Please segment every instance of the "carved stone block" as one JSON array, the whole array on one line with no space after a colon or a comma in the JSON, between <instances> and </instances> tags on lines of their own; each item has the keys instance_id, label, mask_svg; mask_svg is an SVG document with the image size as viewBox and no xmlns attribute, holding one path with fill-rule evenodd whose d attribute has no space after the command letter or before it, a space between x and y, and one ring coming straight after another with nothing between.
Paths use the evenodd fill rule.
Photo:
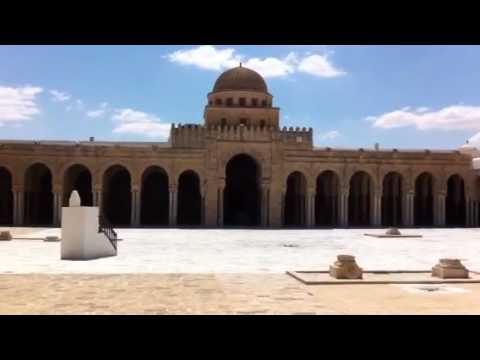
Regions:
<instances>
[{"instance_id":1,"label":"carved stone block","mask_svg":"<svg viewBox=\"0 0 480 360\"><path fill-rule=\"evenodd\" d=\"M355 260L355 256L345 255L338 255L337 260L334 264L330 266L330 276L337 279L347 279L351 280L356 279L363 279L363 269L358 266Z\"/></svg>"},{"instance_id":2,"label":"carved stone block","mask_svg":"<svg viewBox=\"0 0 480 360\"><path fill-rule=\"evenodd\" d=\"M432 268L432 276L444 279L462 279L469 278L469 272L461 262L459 259L440 259L439 263Z\"/></svg>"}]
</instances>

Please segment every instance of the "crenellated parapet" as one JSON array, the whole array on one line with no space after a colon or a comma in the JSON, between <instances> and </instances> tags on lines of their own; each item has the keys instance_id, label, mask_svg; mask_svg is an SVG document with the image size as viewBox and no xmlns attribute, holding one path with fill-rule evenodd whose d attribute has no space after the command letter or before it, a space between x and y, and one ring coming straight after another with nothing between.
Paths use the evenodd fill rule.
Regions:
<instances>
[{"instance_id":1,"label":"crenellated parapet","mask_svg":"<svg viewBox=\"0 0 480 360\"><path fill-rule=\"evenodd\" d=\"M286 128L288 127L283 127L278 133L278 138L286 147L305 148L313 148L313 128L308 128L303 127L303 128L298 127L294 128L292 127Z\"/></svg>"},{"instance_id":2,"label":"crenellated parapet","mask_svg":"<svg viewBox=\"0 0 480 360\"><path fill-rule=\"evenodd\" d=\"M205 126L200 125L196 124L184 124L186 125L178 124L178 125L172 123L171 128L170 140L172 147L189 148L201 148L205 146L205 142L206 130Z\"/></svg>"}]
</instances>

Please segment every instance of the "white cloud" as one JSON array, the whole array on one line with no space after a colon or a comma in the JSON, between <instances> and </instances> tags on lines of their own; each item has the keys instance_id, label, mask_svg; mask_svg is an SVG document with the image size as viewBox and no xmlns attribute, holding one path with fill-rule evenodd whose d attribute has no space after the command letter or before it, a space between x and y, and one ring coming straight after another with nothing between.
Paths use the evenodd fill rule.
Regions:
<instances>
[{"instance_id":1,"label":"white cloud","mask_svg":"<svg viewBox=\"0 0 480 360\"><path fill-rule=\"evenodd\" d=\"M240 62L244 63L245 67L250 68L256 71L266 78L273 77L284 77L299 71L320 77L331 78L347 74L342 70L337 69L329 60L327 55L312 54L308 53L306 57L300 57L296 52L291 52L284 58L273 57L259 58L258 57L250 58L236 53L236 49L231 48L221 49L208 45L204 45L196 48L185 50L178 50L166 56L172 62L184 65L196 66L202 69L219 71L238 66Z\"/></svg>"},{"instance_id":2,"label":"white cloud","mask_svg":"<svg viewBox=\"0 0 480 360\"><path fill-rule=\"evenodd\" d=\"M95 110L87 111L86 113L87 117L93 118L97 118L102 117L109 112L110 112L109 105L107 102L102 102L104 103L101 103L99 108Z\"/></svg>"},{"instance_id":3,"label":"white cloud","mask_svg":"<svg viewBox=\"0 0 480 360\"><path fill-rule=\"evenodd\" d=\"M89 111L86 112L87 117L94 118L98 118L104 116L106 112L106 110L100 109L99 110L95 110Z\"/></svg>"},{"instance_id":4,"label":"white cloud","mask_svg":"<svg viewBox=\"0 0 480 360\"><path fill-rule=\"evenodd\" d=\"M20 87L6 87L0 86L0 124L20 122L29 120L34 116L40 113L40 110L36 102L36 96L44 90L39 87L28 86Z\"/></svg>"},{"instance_id":5,"label":"white cloud","mask_svg":"<svg viewBox=\"0 0 480 360\"><path fill-rule=\"evenodd\" d=\"M256 71L264 77L266 78L273 77L279 77L288 75L295 72L295 66L297 61L297 57L294 53L290 53L285 59L281 59L270 57L264 59L256 58L251 58L245 63L245 67L249 68Z\"/></svg>"},{"instance_id":6,"label":"white cloud","mask_svg":"<svg viewBox=\"0 0 480 360\"><path fill-rule=\"evenodd\" d=\"M62 102L70 100L71 96L72 95L55 90L51 90L50 93L52 96L52 100L56 102Z\"/></svg>"},{"instance_id":7,"label":"white cloud","mask_svg":"<svg viewBox=\"0 0 480 360\"><path fill-rule=\"evenodd\" d=\"M424 108L419 108L415 111L406 108L376 116L367 117L366 120L373 122L373 127L388 129L406 127L412 126L420 130L428 130L432 129L447 130L480 130L480 106L476 106L454 105L435 111Z\"/></svg>"},{"instance_id":8,"label":"white cloud","mask_svg":"<svg viewBox=\"0 0 480 360\"><path fill-rule=\"evenodd\" d=\"M178 50L167 56L170 61L184 65L192 65L209 70L220 70L237 66L241 60L241 56L235 54L235 49L227 48L229 49L217 49L213 46L205 45L189 50Z\"/></svg>"},{"instance_id":9,"label":"white cloud","mask_svg":"<svg viewBox=\"0 0 480 360\"><path fill-rule=\"evenodd\" d=\"M171 124L162 122L157 116L132 109L120 109L115 111L115 115L112 116L112 119L117 122L117 126L113 130L114 133L123 134L129 134L142 135L142 136L158 138L163 141L168 139L170 132Z\"/></svg>"},{"instance_id":10,"label":"white cloud","mask_svg":"<svg viewBox=\"0 0 480 360\"><path fill-rule=\"evenodd\" d=\"M326 133L322 134L319 135L319 139L324 140L333 140L341 136L341 134L339 131L335 130L334 131L330 131Z\"/></svg>"},{"instance_id":11,"label":"white cloud","mask_svg":"<svg viewBox=\"0 0 480 360\"><path fill-rule=\"evenodd\" d=\"M331 78L345 75L347 73L342 70L338 69L328 60L327 55L322 55L314 54L316 55L307 56L301 60L298 66L298 70L306 73L320 77Z\"/></svg>"}]
</instances>

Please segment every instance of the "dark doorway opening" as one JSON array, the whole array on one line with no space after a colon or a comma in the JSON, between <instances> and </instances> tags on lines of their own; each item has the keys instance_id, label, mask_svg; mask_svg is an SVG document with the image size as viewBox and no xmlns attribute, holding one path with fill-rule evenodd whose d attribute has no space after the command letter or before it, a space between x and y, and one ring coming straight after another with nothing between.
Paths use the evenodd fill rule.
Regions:
<instances>
[{"instance_id":1,"label":"dark doorway opening","mask_svg":"<svg viewBox=\"0 0 480 360\"><path fill-rule=\"evenodd\" d=\"M0 167L0 225L13 225L13 201L12 182L12 178L10 172L6 168Z\"/></svg>"},{"instance_id":2,"label":"dark doorway opening","mask_svg":"<svg viewBox=\"0 0 480 360\"><path fill-rule=\"evenodd\" d=\"M366 172L360 171L353 175L350 181L349 210L349 225L354 227L369 226L371 223L371 200L373 183L370 177Z\"/></svg>"},{"instance_id":3,"label":"dark doorway opening","mask_svg":"<svg viewBox=\"0 0 480 360\"><path fill-rule=\"evenodd\" d=\"M178 201L177 224L181 226L197 226L201 225L202 217L202 200L200 190L200 181L198 175L193 171L185 171L180 175L178 185Z\"/></svg>"},{"instance_id":4,"label":"dark doorway opening","mask_svg":"<svg viewBox=\"0 0 480 360\"><path fill-rule=\"evenodd\" d=\"M81 206L93 206L92 179L90 171L84 166L79 164L77 164L68 168L65 174L64 183L63 206L68 206L68 202L72 191L76 190L78 192L81 199Z\"/></svg>"},{"instance_id":5,"label":"dark doorway opening","mask_svg":"<svg viewBox=\"0 0 480 360\"><path fill-rule=\"evenodd\" d=\"M446 226L455 227L461 227L466 226L466 206L465 195L464 182L463 178L458 175L453 175L448 179L447 186L446 209Z\"/></svg>"},{"instance_id":6,"label":"dark doorway opening","mask_svg":"<svg viewBox=\"0 0 480 360\"><path fill-rule=\"evenodd\" d=\"M315 225L325 227L333 227L338 224L338 201L339 185L338 176L332 171L326 171L317 177L316 187L315 208Z\"/></svg>"},{"instance_id":7,"label":"dark doorway opening","mask_svg":"<svg viewBox=\"0 0 480 360\"><path fill-rule=\"evenodd\" d=\"M284 225L287 227L302 227L306 226L306 180L304 175L299 172L292 172L287 179L287 188L285 196L285 206Z\"/></svg>"},{"instance_id":8,"label":"dark doorway opening","mask_svg":"<svg viewBox=\"0 0 480 360\"><path fill-rule=\"evenodd\" d=\"M433 178L431 174L427 173L423 173L417 177L415 184L415 207L414 212L415 226L425 226L429 227L434 225L433 218Z\"/></svg>"},{"instance_id":9,"label":"dark doorway opening","mask_svg":"<svg viewBox=\"0 0 480 360\"><path fill-rule=\"evenodd\" d=\"M224 192L224 226L258 226L260 223L260 202L259 179L259 172L257 164L253 158L243 153L232 158L228 163L226 167L226 186Z\"/></svg>"},{"instance_id":10,"label":"dark doorway opening","mask_svg":"<svg viewBox=\"0 0 480 360\"><path fill-rule=\"evenodd\" d=\"M52 175L49 169L43 164L38 164L31 165L27 170L25 176L25 194L24 198L25 224L34 226L45 225L52 225L53 221L53 203L52 180Z\"/></svg>"},{"instance_id":11,"label":"dark doorway opening","mask_svg":"<svg viewBox=\"0 0 480 360\"><path fill-rule=\"evenodd\" d=\"M126 226L131 224L131 180L130 175L127 169L120 165L116 165L109 168L104 174L103 199L103 206L104 214L110 223L115 226Z\"/></svg>"},{"instance_id":12,"label":"dark doorway opening","mask_svg":"<svg viewBox=\"0 0 480 360\"><path fill-rule=\"evenodd\" d=\"M159 167L150 167L144 172L142 180L141 207L141 224L149 226L169 226L169 183L168 176L165 170Z\"/></svg>"},{"instance_id":13,"label":"dark doorway opening","mask_svg":"<svg viewBox=\"0 0 480 360\"><path fill-rule=\"evenodd\" d=\"M402 177L399 173L391 172L384 177L383 183L382 206L382 225L390 227L398 227L402 225Z\"/></svg>"}]
</instances>

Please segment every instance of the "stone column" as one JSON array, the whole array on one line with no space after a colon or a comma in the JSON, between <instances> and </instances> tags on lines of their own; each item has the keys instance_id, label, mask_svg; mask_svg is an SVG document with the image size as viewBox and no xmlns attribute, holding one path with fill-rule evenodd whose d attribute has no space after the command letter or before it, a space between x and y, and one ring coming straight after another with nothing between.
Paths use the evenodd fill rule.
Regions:
<instances>
[{"instance_id":1,"label":"stone column","mask_svg":"<svg viewBox=\"0 0 480 360\"><path fill-rule=\"evenodd\" d=\"M206 224L206 187L207 186L203 185L200 187L201 205L201 215L200 226L205 226Z\"/></svg>"},{"instance_id":2,"label":"stone column","mask_svg":"<svg viewBox=\"0 0 480 360\"><path fill-rule=\"evenodd\" d=\"M174 226L176 226L177 222L177 184L171 184L169 187L169 194L170 192L169 199L169 225L173 227Z\"/></svg>"},{"instance_id":3,"label":"stone column","mask_svg":"<svg viewBox=\"0 0 480 360\"><path fill-rule=\"evenodd\" d=\"M372 198L372 213L371 226L372 226L376 227L381 225L381 202L382 190L380 189L375 189Z\"/></svg>"},{"instance_id":4,"label":"stone column","mask_svg":"<svg viewBox=\"0 0 480 360\"><path fill-rule=\"evenodd\" d=\"M12 216L12 221L13 225L16 225L17 223L17 207L18 209L17 200L17 192L12 190L13 201Z\"/></svg>"},{"instance_id":5,"label":"stone column","mask_svg":"<svg viewBox=\"0 0 480 360\"><path fill-rule=\"evenodd\" d=\"M405 197L405 208L403 222L404 222L404 226L409 227L415 226L414 225L414 192L410 190L406 192Z\"/></svg>"},{"instance_id":6,"label":"stone column","mask_svg":"<svg viewBox=\"0 0 480 360\"><path fill-rule=\"evenodd\" d=\"M58 226L60 226L61 220L61 214L62 196L63 192L60 186L56 186L54 187L53 198L53 225Z\"/></svg>"},{"instance_id":7,"label":"stone column","mask_svg":"<svg viewBox=\"0 0 480 360\"><path fill-rule=\"evenodd\" d=\"M472 203L472 199L469 197L467 197L466 202L466 226L468 227L472 227L473 225Z\"/></svg>"},{"instance_id":8,"label":"stone column","mask_svg":"<svg viewBox=\"0 0 480 360\"><path fill-rule=\"evenodd\" d=\"M101 186L99 185L98 185L94 187L93 192L93 206L98 207L100 212L102 212L103 211L102 206L103 194L103 190Z\"/></svg>"},{"instance_id":9,"label":"stone column","mask_svg":"<svg viewBox=\"0 0 480 360\"><path fill-rule=\"evenodd\" d=\"M435 226L437 226L441 227L445 226L445 208L446 194L442 192L436 194L435 201L434 212Z\"/></svg>"},{"instance_id":10,"label":"stone column","mask_svg":"<svg viewBox=\"0 0 480 360\"><path fill-rule=\"evenodd\" d=\"M139 219L140 205L139 192L137 187L133 187L131 193L131 226L134 227L138 227L139 225Z\"/></svg>"},{"instance_id":11,"label":"stone column","mask_svg":"<svg viewBox=\"0 0 480 360\"><path fill-rule=\"evenodd\" d=\"M14 225L16 226L20 226L24 224L24 189L21 187L13 187L12 190L14 198L13 211L13 217Z\"/></svg>"},{"instance_id":12,"label":"stone column","mask_svg":"<svg viewBox=\"0 0 480 360\"><path fill-rule=\"evenodd\" d=\"M473 219L473 227L478 227L479 223L478 222L479 218L478 220L478 201L474 201Z\"/></svg>"},{"instance_id":13,"label":"stone column","mask_svg":"<svg viewBox=\"0 0 480 360\"><path fill-rule=\"evenodd\" d=\"M310 228L314 226L315 222L315 203L316 189L308 189L307 194L306 204L307 208L307 213L306 226Z\"/></svg>"},{"instance_id":14,"label":"stone column","mask_svg":"<svg viewBox=\"0 0 480 360\"><path fill-rule=\"evenodd\" d=\"M348 218L349 216L348 212L349 192L349 188L345 188L343 189L342 189L339 195L339 225L342 227L348 227Z\"/></svg>"},{"instance_id":15,"label":"stone column","mask_svg":"<svg viewBox=\"0 0 480 360\"><path fill-rule=\"evenodd\" d=\"M465 207L466 227L469 227L470 225L470 213L469 215L470 209L470 200L468 196L466 196L465 203Z\"/></svg>"},{"instance_id":16,"label":"stone column","mask_svg":"<svg viewBox=\"0 0 480 360\"><path fill-rule=\"evenodd\" d=\"M224 199L225 183L225 179L221 179L218 181L217 196L217 200L218 198L217 205L217 213L218 215L217 224L220 228L224 226Z\"/></svg>"},{"instance_id":17,"label":"stone column","mask_svg":"<svg viewBox=\"0 0 480 360\"><path fill-rule=\"evenodd\" d=\"M268 227L269 221L268 211L269 209L269 196L270 184L266 182L261 184L261 226L264 227Z\"/></svg>"},{"instance_id":18,"label":"stone column","mask_svg":"<svg viewBox=\"0 0 480 360\"><path fill-rule=\"evenodd\" d=\"M281 193L281 226L284 227L285 225L285 212L286 206L285 201L286 191L284 188Z\"/></svg>"}]
</instances>

